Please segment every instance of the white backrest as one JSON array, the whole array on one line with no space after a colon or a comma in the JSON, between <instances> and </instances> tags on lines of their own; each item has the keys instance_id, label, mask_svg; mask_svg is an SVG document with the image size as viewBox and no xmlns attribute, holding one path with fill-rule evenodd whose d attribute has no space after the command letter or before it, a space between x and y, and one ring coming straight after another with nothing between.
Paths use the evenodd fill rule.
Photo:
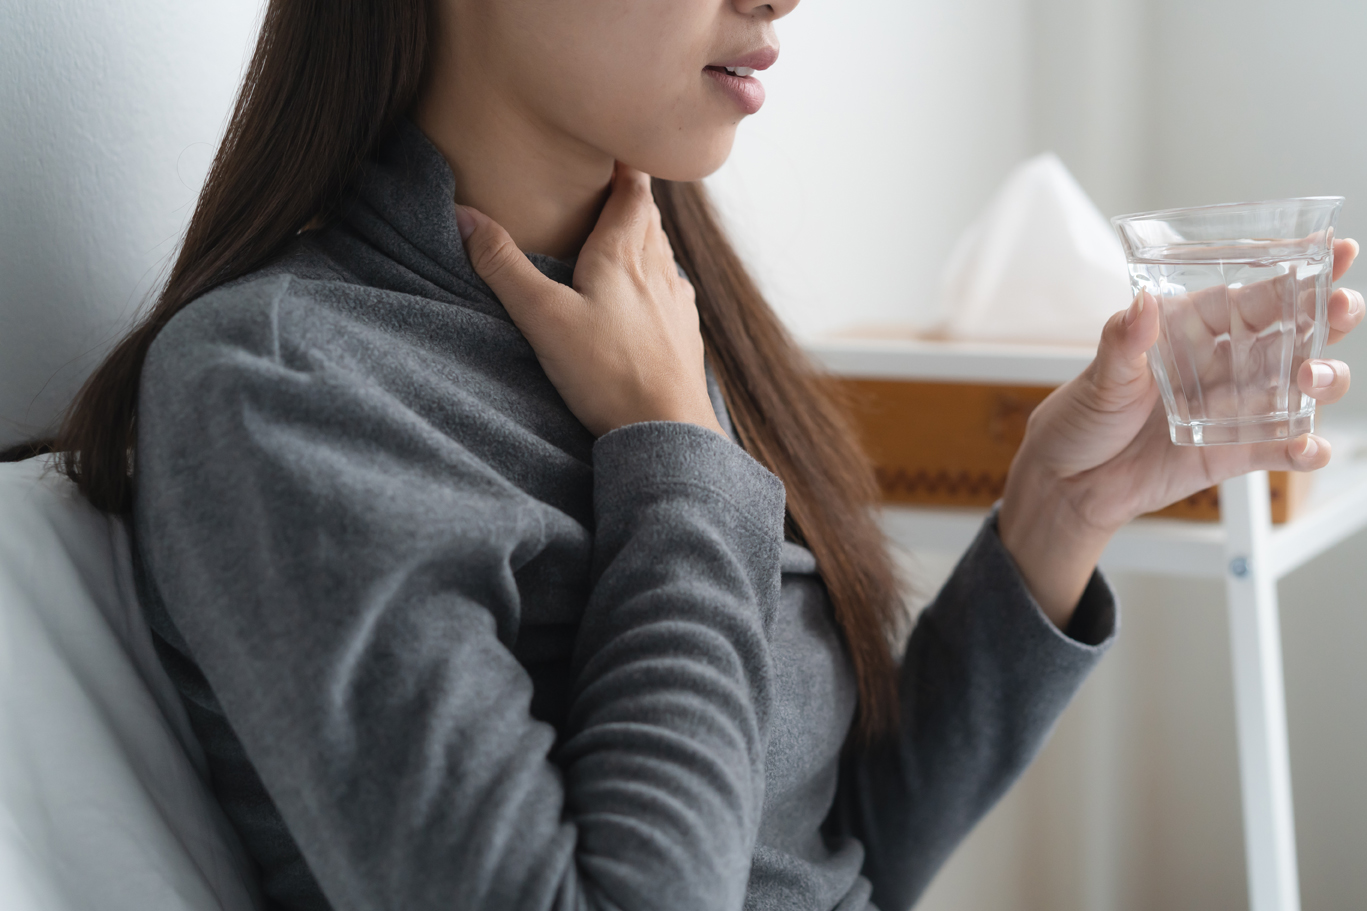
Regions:
<instances>
[{"instance_id":1,"label":"white backrest","mask_svg":"<svg viewBox=\"0 0 1367 911\"><path fill-rule=\"evenodd\" d=\"M174 687L160 665L134 592L127 537L122 522L95 511L46 458L0 464L0 907L8 911L250 911L258 906L253 868L207 786L203 756Z\"/></svg>"}]
</instances>

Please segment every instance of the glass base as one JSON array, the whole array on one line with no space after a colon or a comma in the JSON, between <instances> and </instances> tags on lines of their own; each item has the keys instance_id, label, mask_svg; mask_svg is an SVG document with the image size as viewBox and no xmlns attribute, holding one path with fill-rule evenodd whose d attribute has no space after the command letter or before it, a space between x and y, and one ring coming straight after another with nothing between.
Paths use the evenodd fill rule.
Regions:
<instances>
[{"instance_id":1,"label":"glass base","mask_svg":"<svg viewBox=\"0 0 1367 911\"><path fill-rule=\"evenodd\" d=\"M1183 423L1169 419L1170 435L1173 443L1180 445L1192 445L1196 446L1288 440L1305 433L1314 432L1314 410L1303 413L1270 415L1260 418L1220 421L1199 421Z\"/></svg>"}]
</instances>

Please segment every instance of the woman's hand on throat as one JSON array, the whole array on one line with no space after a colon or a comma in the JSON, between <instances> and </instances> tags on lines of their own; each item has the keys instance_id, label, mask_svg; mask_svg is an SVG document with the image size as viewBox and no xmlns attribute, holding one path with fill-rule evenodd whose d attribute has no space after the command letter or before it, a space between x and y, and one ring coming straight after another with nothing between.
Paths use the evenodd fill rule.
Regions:
<instances>
[{"instance_id":1,"label":"woman's hand on throat","mask_svg":"<svg viewBox=\"0 0 1367 911\"><path fill-rule=\"evenodd\" d=\"M536 353L539 362L571 411L595 437L627 424L649 421L676 421L696 424L724 435L708 395L698 314L692 285L680 274L646 175L619 163L614 172L611 192L596 225L578 255L572 288L552 281L535 268L500 225L474 209L457 205L457 221L471 264L496 295Z\"/></svg>"}]
</instances>

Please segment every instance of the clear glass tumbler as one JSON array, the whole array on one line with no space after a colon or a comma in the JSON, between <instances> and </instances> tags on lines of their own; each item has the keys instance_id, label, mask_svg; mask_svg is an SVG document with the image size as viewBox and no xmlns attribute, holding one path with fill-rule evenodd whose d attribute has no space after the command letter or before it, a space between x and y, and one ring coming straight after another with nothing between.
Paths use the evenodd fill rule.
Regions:
<instances>
[{"instance_id":1,"label":"clear glass tumbler","mask_svg":"<svg viewBox=\"0 0 1367 911\"><path fill-rule=\"evenodd\" d=\"M1303 360L1321 356L1327 332L1327 306L1332 276L1332 240L1343 197L1318 197L1186 208L1121 216L1112 219L1125 247L1134 294L1144 290L1159 309L1161 333L1148 358L1160 388L1174 444L1201 445L1286 439L1313 430L1315 401L1299 391L1296 376Z\"/></svg>"}]
</instances>

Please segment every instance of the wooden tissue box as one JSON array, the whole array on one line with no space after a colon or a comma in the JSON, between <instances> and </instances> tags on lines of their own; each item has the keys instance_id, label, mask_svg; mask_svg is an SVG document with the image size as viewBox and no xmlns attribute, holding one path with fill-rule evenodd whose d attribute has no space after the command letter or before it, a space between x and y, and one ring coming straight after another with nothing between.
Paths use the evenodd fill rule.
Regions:
<instances>
[{"instance_id":1,"label":"wooden tissue box","mask_svg":"<svg viewBox=\"0 0 1367 911\"><path fill-rule=\"evenodd\" d=\"M891 503L936 506L988 507L1002 495L1010 463L1022 439L1029 414L1055 388L1081 371L1095 354L1089 349L876 339L822 341L808 345L809 354L838 376L864 447L873 460L884 499ZM1308 491L1309 474L1272 471L1269 475L1273 522L1281 523L1294 516ZM1166 517L1205 521L1219 520L1218 488L1211 487L1155 514Z\"/></svg>"}]
</instances>

